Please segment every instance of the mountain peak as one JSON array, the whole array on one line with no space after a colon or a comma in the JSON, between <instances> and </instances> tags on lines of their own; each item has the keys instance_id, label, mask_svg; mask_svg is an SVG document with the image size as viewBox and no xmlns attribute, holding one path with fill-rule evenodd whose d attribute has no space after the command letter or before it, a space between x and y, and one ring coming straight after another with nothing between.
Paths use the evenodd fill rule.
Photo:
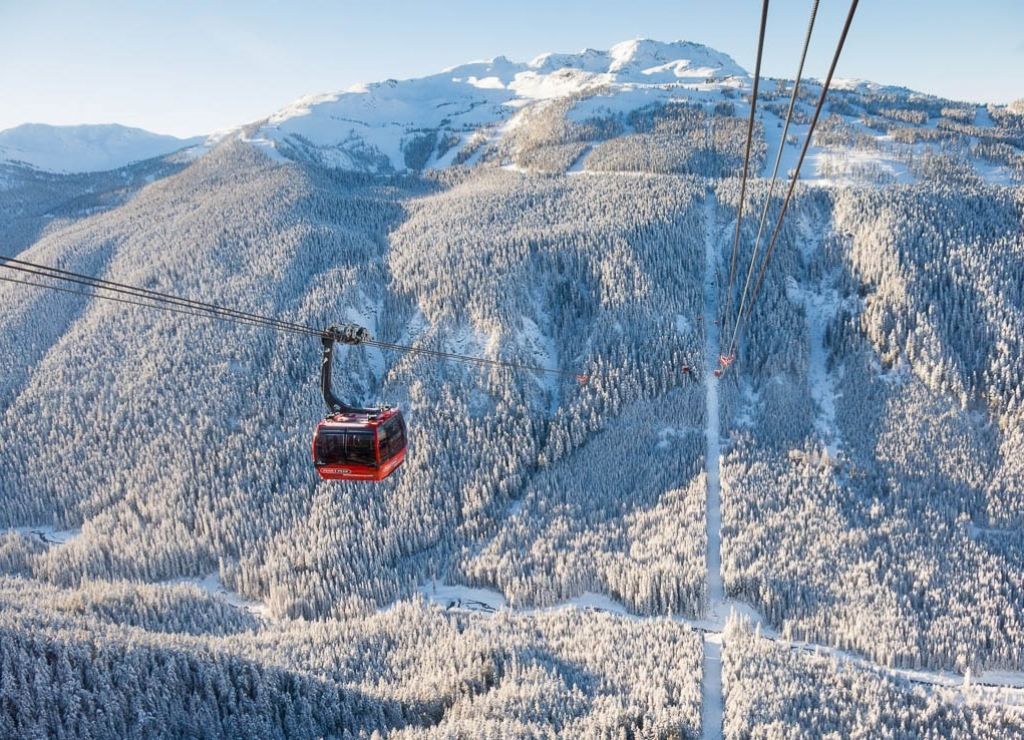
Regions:
<instances>
[{"instance_id":1,"label":"mountain peak","mask_svg":"<svg viewBox=\"0 0 1024 740\"><path fill-rule=\"evenodd\" d=\"M688 41L661 42L649 39L635 39L620 43L607 50L586 49L577 53L544 53L527 62L515 62L504 56L455 66L436 74L408 80L369 83L335 94L304 97L267 118L255 136L246 139L274 156L312 158L329 166L371 172L389 172L447 165L473 136L500 137L503 127L525 109L540 101L584 95L597 90L610 97L626 93L638 107L671 97L714 97L724 89L749 86L749 74L725 53ZM445 143L422 157L420 150L432 141Z\"/></svg>"},{"instance_id":2,"label":"mountain peak","mask_svg":"<svg viewBox=\"0 0 1024 740\"><path fill-rule=\"evenodd\" d=\"M687 41L664 42L642 38L619 42L608 51L612 61L608 71L617 72L627 70L649 73L655 70L672 70L679 77L748 77L747 72L728 55L701 44Z\"/></svg>"}]
</instances>

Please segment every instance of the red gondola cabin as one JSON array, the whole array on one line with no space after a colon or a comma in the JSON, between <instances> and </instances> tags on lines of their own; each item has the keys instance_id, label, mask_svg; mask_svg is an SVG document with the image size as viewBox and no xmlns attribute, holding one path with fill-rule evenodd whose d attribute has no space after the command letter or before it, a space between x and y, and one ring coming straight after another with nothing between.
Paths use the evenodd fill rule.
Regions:
<instances>
[{"instance_id":1,"label":"red gondola cabin","mask_svg":"<svg viewBox=\"0 0 1024 740\"><path fill-rule=\"evenodd\" d=\"M353 413L339 413L329 416L319 423L313 436L313 454L314 464L320 477L326 480L381 481L397 469L404 461L406 450L406 428L400 410L385 407L374 413L367 413L363 410Z\"/></svg>"},{"instance_id":2,"label":"red gondola cabin","mask_svg":"<svg viewBox=\"0 0 1024 740\"><path fill-rule=\"evenodd\" d=\"M317 426L313 436L312 449L314 465L320 477L326 480L381 481L395 471L404 461L407 444L407 431L401 412L398 408L386 405L375 408L359 408L348 405L333 393L331 381L333 352L335 341L356 346L370 338L366 329L352 324L330 326L322 333L321 388L329 413Z\"/></svg>"}]
</instances>

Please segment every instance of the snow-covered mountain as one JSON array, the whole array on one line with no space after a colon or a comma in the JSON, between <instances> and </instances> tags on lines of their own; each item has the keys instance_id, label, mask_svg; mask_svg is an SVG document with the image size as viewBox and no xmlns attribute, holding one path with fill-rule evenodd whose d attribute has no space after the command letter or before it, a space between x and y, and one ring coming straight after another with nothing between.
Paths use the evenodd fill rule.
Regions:
<instances>
[{"instance_id":1,"label":"snow-covered mountain","mask_svg":"<svg viewBox=\"0 0 1024 740\"><path fill-rule=\"evenodd\" d=\"M358 84L344 91L304 96L261 120L213 134L191 153L197 156L223 140L236 137L279 161L297 161L362 173L387 174L487 163L534 171L619 170L624 149L636 146L635 134L658 134L653 118L678 117L671 104L741 118L752 76L725 53L695 42L636 39L619 43L607 50L587 49L577 53L546 53L526 62L502 57L459 65L425 77ZM802 173L804 179L819 182L915 182L915 158L938 153L951 142L963 149L973 174L997 185L1015 182L1017 165L991 145L1004 137L991 131L996 123L984 106L955 103L904 88L855 79L835 79L825 116L833 119L820 128ZM109 170L202 143L202 138L180 139L117 125L59 127L28 123L0 133L0 164L18 163L50 172L77 173ZM815 80L805 80L789 142L779 141L788 90L787 80L763 80L758 118L767 156L760 156L763 176L770 172L772 150L783 147L782 172L794 166L819 87ZM663 171L699 173L705 162L692 166L675 160L655 166ZM978 133L992 139L977 149ZM585 158L602 144L608 144L587 162Z\"/></svg>"},{"instance_id":2,"label":"snow-covered mountain","mask_svg":"<svg viewBox=\"0 0 1024 740\"><path fill-rule=\"evenodd\" d=\"M327 165L370 172L386 172L448 165L474 136L495 140L514 127L520 114L538 104L558 98L575 97L585 100L574 113L583 118L604 110L628 110L670 97L709 98L726 89L735 90L749 86L749 74L728 55L700 44L682 41L668 43L643 39L623 42L606 51L588 49L576 54L545 53L528 62L513 62L504 57L457 66L424 78L357 85L342 92L305 97L273 114L247 139L290 157L312 158Z\"/></svg>"},{"instance_id":3,"label":"snow-covered mountain","mask_svg":"<svg viewBox=\"0 0 1024 740\"><path fill-rule=\"evenodd\" d=\"M546 53L524 63L502 57L461 65L425 77L357 85L343 92L303 97L260 122L237 129L235 135L278 160L307 162L343 170L384 174L490 163L531 171L619 170L629 149L646 148L659 163L648 161L640 168L709 175L696 143L690 157L666 159L661 151L679 145L680 125L663 122L696 110L719 117L719 137L741 132L724 131L722 116L742 118L752 80L750 74L725 53L688 41L664 42L642 39L622 42L605 51L590 49L577 53ZM904 88L855 79L835 79L823 124L807 157L802 177L818 183L917 182L924 159L955 147L963 152L968 171L988 182L1007 185L1018 178L1016 161L997 146L1005 136L993 130L1010 120L981 106L948 101ZM768 176L774 159L766 155L783 147L782 173L794 166L820 86L814 79L805 80L788 142L779 140L790 86L787 80L763 80L758 118L765 147L761 175ZM704 123L689 120L690 133L707 130ZM634 135L655 135L641 142Z\"/></svg>"},{"instance_id":4,"label":"snow-covered mountain","mask_svg":"<svg viewBox=\"0 0 1024 740\"><path fill-rule=\"evenodd\" d=\"M142 129L113 124L61 126L33 123L28 123L0 132L0 162L28 165L35 168L57 173L75 173L107 171L140 161L167 154L199 143L203 137L183 139L172 136L156 134Z\"/></svg>"},{"instance_id":5,"label":"snow-covered mountain","mask_svg":"<svg viewBox=\"0 0 1024 740\"><path fill-rule=\"evenodd\" d=\"M437 75L310 98L188 151L105 172L66 175L0 163L0 227L6 255L315 327L356 320L380 340L589 374L587 384L371 347L339 347L334 389L359 403L397 402L409 423L409 455L401 471L379 485L321 482L310 463L310 430L322 416L317 339L0 281L0 738L66 736L391 737L791 737L1024 737L1024 263L1024 110L956 101L853 80L835 85L756 297L743 315L742 275L753 275L761 206L770 230L782 198L766 179L780 150L783 173L796 163L821 86L808 80L783 137L790 83L764 80L736 252L750 77L725 55L695 44L634 41L601 51L464 65ZM729 327L740 320L734 364L722 363Z\"/></svg>"}]
</instances>

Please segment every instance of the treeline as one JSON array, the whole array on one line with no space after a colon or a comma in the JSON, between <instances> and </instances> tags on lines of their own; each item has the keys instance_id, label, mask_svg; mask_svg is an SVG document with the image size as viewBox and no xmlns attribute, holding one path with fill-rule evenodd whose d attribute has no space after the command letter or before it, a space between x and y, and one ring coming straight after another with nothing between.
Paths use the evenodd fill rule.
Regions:
<instances>
[{"instance_id":1,"label":"treeline","mask_svg":"<svg viewBox=\"0 0 1024 740\"><path fill-rule=\"evenodd\" d=\"M733 115L735 109L719 107L707 110L701 105L674 102L637 109L625 116L629 132L599 144L585 159L585 169L594 172L631 172L698 175L706 177L738 176L742 171L746 143L747 121L742 115ZM751 172L760 172L767 154L762 122L756 121L751 158Z\"/></svg>"},{"instance_id":2,"label":"treeline","mask_svg":"<svg viewBox=\"0 0 1024 740\"><path fill-rule=\"evenodd\" d=\"M382 613L343 622L289 622L227 637L173 635L175 623L190 612L209 613L207 598L185 587L165 587L177 603L146 629L112 625L90 613L78 614L50 607L47 601L116 600L124 612L137 613L154 598L154 586L133 595L129 588L94 582L87 593L33 587L20 580L0 580L0 732L6 737L50 736L359 737L403 731L412 736L445 737L466 733L510 737L554 733L584 736L624 733L647 736L696 737L700 726L700 636L668 620L643 624L594 612L566 610L526 617L509 614L494 616L448 615L421 602L406 603Z\"/></svg>"},{"instance_id":3,"label":"treeline","mask_svg":"<svg viewBox=\"0 0 1024 740\"><path fill-rule=\"evenodd\" d=\"M1015 708L999 706L968 688L962 689L967 701L957 695L962 690L916 685L873 668L853 664L847 660L797 649L787 644L764 639L745 624L735 621L725 635L722 672L725 699L724 736L728 738L769 737L804 738L841 737L904 738L1003 738L1024 736L1024 719Z\"/></svg>"}]
</instances>

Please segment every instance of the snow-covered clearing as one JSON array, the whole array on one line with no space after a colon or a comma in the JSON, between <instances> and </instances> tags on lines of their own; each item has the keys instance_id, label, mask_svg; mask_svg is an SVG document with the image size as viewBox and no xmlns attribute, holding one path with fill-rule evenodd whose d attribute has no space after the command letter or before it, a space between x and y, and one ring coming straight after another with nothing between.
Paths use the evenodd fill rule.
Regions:
<instances>
[{"instance_id":1,"label":"snow-covered clearing","mask_svg":"<svg viewBox=\"0 0 1024 740\"><path fill-rule=\"evenodd\" d=\"M5 531L16 533L29 538L35 538L47 545L62 545L68 543L81 534L81 529L71 529L59 530L50 525L42 525L40 526L24 526L11 528Z\"/></svg>"},{"instance_id":2,"label":"snow-covered clearing","mask_svg":"<svg viewBox=\"0 0 1024 740\"><path fill-rule=\"evenodd\" d=\"M842 302L837 290L831 286L826 278L813 288L802 288L791 275L786 281L786 293L789 300L803 307L809 342L808 382L810 392L818 411L815 427L831 458L835 459L842 451L842 438L836 422L836 401L839 397L834 380L828 369L828 350L825 344L825 335L827 327L834 318ZM801 232L801 249L805 262L809 262L814 252L821 247L821 236L807 220L802 219L798 224Z\"/></svg>"},{"instance_id":3,"label":"snow-covered clearing","mask_svg":"<svg viewBox=\"0 0 1024 740\"><path fill-rule=\"evenodd\" d=\"M421 586L418 590L427 600L443 606L446 610L491 613L511 608L502 593L494 589L451 584L434 579ZM548 607L530 608L515 608L516 613L528 614L574 608L601 611L637 621L647 619L631 614L625 605L606 595L592 592L585 592L580 595Z\"/></svg>"},{"instance_id":4,"label":"snow-covered clearing","mask_svg":"<svg viewBox=\"0 0 1024 740\"><path fill-rule=\"evenodd\" d=\"M721 641L711 640L706 635L703 644L702 678L701 682L702 690L701 725L703 738L716 740L723 737L723 724L724 702L722 690L721 665L721 656L722 646Z\"/></svg>"},{"instance_id":5,"label":"snow-covered clearing","mask_svg":"<svg viewBox=\"0 0 1024 740\"><path fill-rule=\"evenodd\" d=\"M494 612L507 606L507 601L501 593L492 589L447 584L441 581L433 580L420 587L419 591L427 600L441 604L447 609L483 612Z\"/></svg>"},{"instance_id":6,"label":"snow-covered clearing","mask_svg":"<svg viewBox=\"0 0 1024 740\"><path fill-rule=\"evenodd\" d=\"M513 161L509 161L501 165L502 170L524 174L528 174L532 171L520 165Z\"/></svg>"},{"instance_id":7,"label":"snow-covered clearing","mask_svg":"<svg viewBox=\"0 0 1024 740\"><path fill-rule=\"evenodd\" d=\"M766 146L766 154L761 176L766 179L770 178L782 142L782 133L785 122L783 118L767 111L761 111L760 118L762 122ZM787 137L796 142L791 144L787 143L782 155L779 166L778 177L785 182L787 172L795 165L801 142L794 139L795 126L791 123Z\"/></svg>"},{"instance_id":8,"label":"snow-covered clearing","mask_svg":"<svg viewBox=\"0 0 1024 740\"><path fill-rule=\"evenodd\" d=\"M516 343L527 352L530 364L557 370L560 366L560 357L554 337L547 333L537 322L526 316L520 318L520 328L516 336ZM559 377L553 374L534 373L534 379L548 398L549 413L554 414L557 410L560 400L560 390ZM550 322L539 300L534 300L535 315L545 323Z\"/></svg>"},{"instance_id":9,"label":"snow-covered clearing","mask_svg":"<svg viewBox=\"0 0 1024 740\"><path fill-rule=\"evenodd\" d=\"M191 584L236 608L245 610L257 616L268 620L272 618L269 607L262 602L246 599L235 592L228 590L223 584L217 572L204 576L178 578L162 582L166 585L172 585Z\"/></svg>"},{"instance_id":10,"label":"snow-covered clearing","mask_svg":"<svg viewBox=\"0 0 1024 740\"><path fill-rule=\"evenodd\" d=\"M978 157L971 157L970 162L973 169L984 182L990 185L1011 186L1021 184L1014 177L1011 171L1006 167L1002 165L990 162Z\"/></svg>"},{"instance_id":11,"label":"snow-covered clearing","mask_svg":"<svg viewBox=\"0 0 1024 740\"><path fill-rule=\"evenodd\" d=\"M900 156L882 149L868 149L852 147L817 147L811 146L801 173L807 172L810 181L821 185L834 184L878 184L889 183L912 184L917 180Z\"/></svg>"},{"instance_id":12,"label":"snow-covered clearing","mask_svg":"<svg viewBox=\"0 0 1024 740\"><path fill-rule=\"evenodd\" d=\"M588 143L581 153L576 158L570 166L567 171L568 174L573 175L585 171L585 161L593 149L594 145L593 143Z\"/></svg>"},{"instance_id":13,"label":"snow-covered clearing","mask_svg":"<svg viewBox=\"0 0 1024 740\"><path fill-rule=\"evenodd\" d=\"M815 421L816 429L827 449L830 457L835 458L842 449L842 438L836 423L836 401L838 396L832 376L828 371L827 360L828 351L824 340L826 328L837 312L840 302L836 289L821 285L815 290L800 288L793 278L789 277L786 284L787 298L803 306L809 341L808 379L810 392L818 410L818 415Z\"/></svg>"},{"instance_id":14,"label":"snow-covered clearing","mask_svg":"<svg viewBox=\"0 0 1024 740\"><path fill-rule=\"evenodd\" d=\"M250 138L242 134L240 140L252 146L262 152L273 161L283 163L291 161L282 155L278 150L276 141L268 137L260 136Z\"/></svg>"}]
</instances>

